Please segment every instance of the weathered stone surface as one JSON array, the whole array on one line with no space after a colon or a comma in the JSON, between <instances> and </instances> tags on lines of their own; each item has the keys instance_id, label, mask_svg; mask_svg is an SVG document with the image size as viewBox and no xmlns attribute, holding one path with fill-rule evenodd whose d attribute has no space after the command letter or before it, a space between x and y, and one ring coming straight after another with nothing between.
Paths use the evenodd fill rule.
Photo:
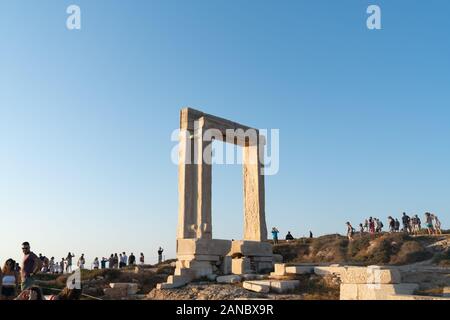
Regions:
<instances>
[{"instance_id":1,"label":"weathered stone surface","mask_svg":"<svg viewBox=\"0 0 450 320\"><path fill-rule=\"evenodd\" d=\"M246 281L243 283L243 287L248 290L256 292L264 293L268 293L270 290L270 281Z\"/></svg>"},{"instance_id":2,"label":"weathered stone surface","mask_svg":"<svg viewBox=\"0 0 450 320\"><path fill-rule=\"evenodd\" d=\"M233 273L238 274L251 272L252 266L258 271L270 271L273 267L273 261L272 244L263 241L267 240L267 230L265 217L264 166L260 151L265 145L265 137L259 134L258 130L190 108L183 108L180 113L179 158L179 204L177 238L177 259L175 276L183 279L210 276L220 268L223 274ZM243 146L244 210L244 241L233 241L212 239L211 194L212 175L211 170L211 138ZM231 260L226 256L233 256L238 253L243 255L241 260ZM177 285L176 281L170 280L166 285ZM228 137L231 132L233 137Z\"/></svg>"},{"instance_id":3,"label":"weathered stone surface","mask_svg":"<svg viewBox=\"0 0 450 320\"><path fill-rule=\"evenodd\" d=\"M344 267L334 266L317 266L319 267L314 267L314 272L315 274L324 276L325 275L341 275L345 270L345 268Z\"/></svg>"},{"instance_id":4,"label":"weathered stone surface","mask_svg":"<svg viewBox=\"0 0 450 320\"><path fill-rule=\"evenodd\" d=\"M286 293L291 291L294 290L299 287L301 281L297 280L271 280L270 283L270 290L279 293Z\"/></svg>"},{"instance_id":5,"label":"weathered stone surface","mask_svg":"<svg viewBox=\"0 0 450 320\"><path fill-rule=\"evenodd\" d=\"M377 284L397 284L401 283L401 275L399 271L395 269L382 269L379 267L347 267L341 274L341 279L342 283L351 284L364 284L368 283Z\"/></svg>"},{"instance_id":6,"label":"weathered stone surface","mask_svg":"<svg viewBox=\"0 0 450 320\"><path fill-rule=\"evenodd\" d=\"M230 256L224 256L221 264L220 267L221 272L225 275L228 275L232 273L232 257Z\"/></svg>"},{"instance_id":7,"label":"weathered stone surface","mask_svg":"<svg viewBox=\"0 0 450 320\"><path fill-rule=\"evenodd\" d=\"M275 264L274 265L274 272L270 275L282 276L286 275L286 264L282 264L279 263Z\"/></svg>"},{"instance_id":8,"label":"weathered stone surface","mask_svg":"<svg viewBox=\"0 0 450 320\"><path fill-rule=\"evenodd\" d=\"M314 266L289 266L285 268L286 273L289 274L310 274L314 273Z\"/></svg>"},{"instance_id":9,"label":"weathered stone surface","mask_svg":"<svg viewBox=\"0 0 450 320\"><path fill-rule=\"evenodd\" d=\"M225 276L220 276L216 278L216 281L219 283L228 283L232 284L233 283L237 283L241 282L241 277L237 275L229 275Z\"/></svg>"},{"instance_id":10,"label":"weathered stone surface","mask_svg":"<svg viewBox=\"0 0 450 320\"><path fill-rule=\"evenodd\" d=\"M273 262L276 263L283 263L283 259L284 259L282 255L278 254L274 254L273 257Z\"/></svg>"},{"instance_id":11,"label":"weathered stone surface","mask_svg":"<svg viewBox=\"0 0 450 320\"><path fill-rule=\"evenodd\" d=\"M248 258L241 258L239 259L232 259L232 273L235 274L242 275L240 274L252 273L250 259Z\"/></svg>"},{"instance_id":12,"label":"weathered stone surface","mask_svg":"<svg viewBox=\"0 0 450 320\"><path fill-rule=\"evenodd\" d=\"M240 240L236 240L232 242L231 254L240 253L244 256L259 257L273 257L272 244L267 242L251 241Z\"/></svg>"},{"instance_id":13,"label":"weathered stone surface","mask_svg":"<svg viewBox=\"0 0 450 320\"><path fill-rule=\"evenodd\" d=\"M256 270L256 272L261 272L259 273L265 272L269 272L273 270L274 269L274 265L271 261L269 262L262 261L260 262L255 262Z\"/></svg>"},{"instance_id":14,"label":"weathered stone surface","mask_svg":"<svg viewBox=\"0 0 450 320\"><path fill-rule=\"evenodd\" d=\"M231 240L205 239L177 239L177 256L194 255L205 255L222 256L226 256L230 252L231 248Z\"/></svg>"},{"instance_id":15,"label":"weathered stone surface","mask_svg":"<svg viewBox=\"0 0 450 320\"><path fill-rule=\"evenodd\" d=\"M218 255L199 255L194 254L190 255L177 255L177 259L180 260L188 260L207 261L211 261L216 262L220 261L220 256Z\"/></svg>"},{"instance_id":16,"label":"weathered stone surface","mask_svg":"<svg viewBox=\"0 0 450 320\"><path fill-rule=\"evenodd\" d=\"M388 300L389 296L398 294L403 295L412 295L418 288L418 284L408 284L403 284L341 284L340 291L340 300Z\"/></svg>"},{"instance_id":17,"label":"weathered stone surface","mask_svg":"<svg viewBox=\"0 0 450 320\"><path fill-rule=\"evenodd\" d=\"M178 288L183 286L187 284L191 279L190 277L186 277L178 275L172 275L167 278L167 282L165 283L163 283L157 284L157 289L169 289Z\"/></svg>"},{"instance_id":18,"label":"weathered stone surface","mask_svg":"<svg viewBox=\"0 0 450 320\"><path fill-rule=\"evenodd\" d=\"M262 280L258 281L246 281L242 284L246 289L257 292L262 292L266 293L271 291L278 293L285 293L289 292L298 288L300 284L300 280Z\"/></svg>"}]
</instances>

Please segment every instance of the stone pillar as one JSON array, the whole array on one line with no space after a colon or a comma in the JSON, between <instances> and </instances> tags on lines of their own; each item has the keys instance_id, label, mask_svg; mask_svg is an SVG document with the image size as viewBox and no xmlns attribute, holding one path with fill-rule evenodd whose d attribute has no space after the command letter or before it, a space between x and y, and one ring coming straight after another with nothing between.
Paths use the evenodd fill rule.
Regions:
<instances>
[{"instance_id":1,"label":"stone pillar","mask_svg":"<svg viewBox=\"0 0 450 320\"><path fill-rule=\"evenodd\" d=\"M184 129L180 130L179 143L179 183L178 187L179 197L179 211L178 220L177 239L183 239L196 238L196 233L197 217L196 212L197 200L197 189L195 188L197 179L196 174L197 168L193 160L194 149L193 136L193 131Z\"/></svg>"},{"instance_id":2,"label":"stone pillar","mask_svg":"<svg viewBox=\"0 0 450 320\"><path fill-rule=\"evenodd\" d=\"M257 241L263 241L267 240L267 228L265 218L265 195L264 191L263 156L263 152L260 153L260 147L262 151L264 147L264 139L260 136L258 136L257 143L250 144L243 147L243 167L244 189L244 240Z\"/></svg>"},{"instance_id":3,"label":"stone pillar","mask_svg":"<svg viewBox=\"0 0 450 320\"><path fill-rule=\"evenodd\" d=\"M195 147L194 147L196 155L197 193L197 238L202 239L212 239L212 207L211 203L212 199L211 191L212 185L212 165L211 160L212 156L211 151L211 141L205 141L204 137L204 133L207 128L205 119L201 118L196 123L194 138L195 140Z\"/></svg>"}]
</instances>

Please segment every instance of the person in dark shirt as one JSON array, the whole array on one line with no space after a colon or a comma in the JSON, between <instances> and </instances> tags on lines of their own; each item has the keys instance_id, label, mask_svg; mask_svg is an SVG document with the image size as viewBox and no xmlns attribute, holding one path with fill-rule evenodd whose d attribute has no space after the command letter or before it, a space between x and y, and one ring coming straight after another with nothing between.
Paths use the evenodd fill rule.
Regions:
<instances>
[{"instance_id":1,"label":"person in dark shirt","mask_svg":"<svg viewBox=\"0 0 450 320\"><path fill-rule=\"evenodd\" d=\"M23 242L22 245L22 249L24 256L21 271L21 281L22 279L21 287L22 291L27 289L33 287L35 282L34 277L36 273L40 270L42 265L42 261L30 250L30 246L29 242Z\"/></svg>"},{"instance_id":2,"label":"person in dark shirt","mask_svg":"<svg viewBox=\"0 0 450 320\"><path fill-rule=\"evenodd\" d=\"M287 241L294 240L294 238L290 232L289 230L285 238Z\"/></svg>"},{"instance_id":3,"label":"person in dark shirt","mask_svg":"<svg viewBox=\"0 0 450 320\"><path fill-rule=\"evenodd\" d=\"M410 227L410 218L404 211L403 214L402 219L403 227L403 231L408 233L411 232Z\"/></svg>"},{"instance_id":4,"label":"person in dark shirt","mask_svg":"<svg viewBox=\"0 0 450 320\"><path fill-rule=\"evenodd\" d=\"M131 253L128 259L128 264L130 265L134 265L136 260L136 259L133 253Z\"/></svg>"}]
</instances>

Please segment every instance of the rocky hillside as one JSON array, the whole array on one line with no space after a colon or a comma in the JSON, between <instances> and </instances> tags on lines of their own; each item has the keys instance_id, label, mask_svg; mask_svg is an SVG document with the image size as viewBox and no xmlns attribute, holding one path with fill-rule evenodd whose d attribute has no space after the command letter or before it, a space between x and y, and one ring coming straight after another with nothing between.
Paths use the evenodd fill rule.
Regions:
<instances>
[{"instance_id":1,"label":"rocky hillside","mask_svg":"<svg viewBox=\"0 0 450 320\"><path fill-rule=\"evenodd\" d=\"M373 236L369 235L360 236L356 234L354 242L349 242L347 238L339 235L328 235L317 238L309 239L302 239L286 242L282 242L274 246L274 253L281 254L287 263L334 263L358 265L404 265L429 260L434 264L442 266L450 266L450 252L449 248L450 236L449 234L441 236L429 236L425 235L415 236L411 236L401 233L390 234L387 233Z\"/></svg>"}]
</instances>

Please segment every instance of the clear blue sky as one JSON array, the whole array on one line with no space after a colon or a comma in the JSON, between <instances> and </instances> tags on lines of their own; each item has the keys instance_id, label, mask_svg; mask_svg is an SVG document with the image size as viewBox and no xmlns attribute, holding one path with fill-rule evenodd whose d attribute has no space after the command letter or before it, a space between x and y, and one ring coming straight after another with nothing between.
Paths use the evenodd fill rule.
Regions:
<instances>
[{"instance_id":1,"label":"clear blue sky","mask_svg":"<svg viewBox=\"0 0 450 320\"><path fill-rule=\"evenodd\" d=\"M447 228L450 218L450 82L449 1L362 1L231 1L227 0L157 1L50 0L37 1L1 0L0 5L0 213L1 222L0 262L11 256L19 259L21 241L30 241L34 250L59 259L69 251L86 254L88 260L122 251L144 252L154 262L158 246L166 247L166 257L174 257L177 216L177 168L170 160L172 131L178 127L180 107L189 106L259 128L280 129L280 172L266 179L266 208L268 227L277 225L283 235L289 230L296 236L306 235L310 229L316 234L345 232L345 221L359 222L369 215L385 219L389 214L398 216L404 211L421 214L428 210L436 213ZM242 186L240 166L214 166L213 213L214 238L240 238L242 234ZM382 10L382 31L369 31L366 27L366 9L369 4L379 4ZM77 3L82 9L82 31L66 30L66 7Z\"/></svg>"}]
</instances>

